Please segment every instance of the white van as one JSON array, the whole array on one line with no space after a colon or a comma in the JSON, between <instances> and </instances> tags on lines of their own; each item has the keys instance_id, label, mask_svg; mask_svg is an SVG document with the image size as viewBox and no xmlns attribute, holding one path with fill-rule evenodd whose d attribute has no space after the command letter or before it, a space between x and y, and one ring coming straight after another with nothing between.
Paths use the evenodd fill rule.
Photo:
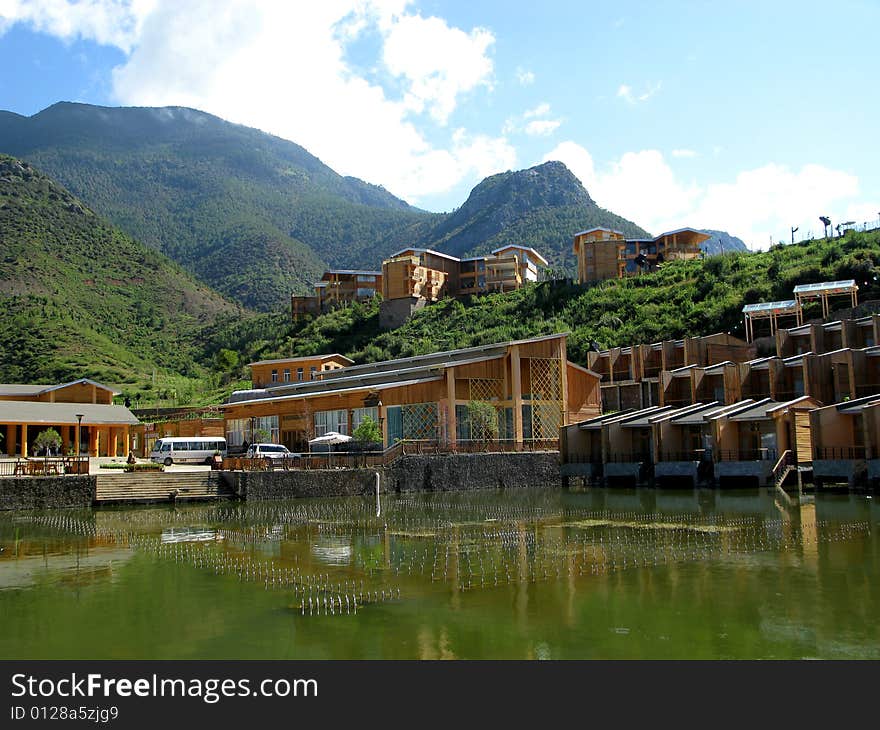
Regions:
<instances>
[{"instance_id":1,"label":"white van","mask_svg":"<svg viewBox=\"0 0 880 730\"><path fill-rule=\"evenodd\" d=\"M165 437L156 441L149 457L151 461L169 466L175 463L196 463L211 464L215 453L219 451L222 457L227 457L227 444L224 437Z\"/></svg>"}]
</instances>

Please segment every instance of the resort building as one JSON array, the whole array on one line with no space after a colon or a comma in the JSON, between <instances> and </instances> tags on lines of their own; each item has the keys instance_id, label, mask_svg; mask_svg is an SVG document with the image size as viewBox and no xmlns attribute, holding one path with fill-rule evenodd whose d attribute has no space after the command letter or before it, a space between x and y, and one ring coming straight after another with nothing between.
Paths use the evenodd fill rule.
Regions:
<instances>
[{"instance_id":1,"label":"resort building","mask_svg":"<svg viewBox=\"0 0 880 730\"><path fill-rule=\"evenodd\" d=\"M851 486L865 479L874 487L880 479L880 393L871 396L839 403L814 410L810 414L814 452L813 464L814 480L818 486L826 482L843 482Z\"/></svg>"},{"instance_id":2,"label":"resort building","mask_svg":"<svg viewBox=\"0 0 880 730\"><path fill-rule=\"evenodd\" d=\"M338 354L324 355L259 361L249 364L253 388L268 388L279 384L301 382L319 379L323 373L353 365L355 361Z\"/></svg>"},{"instance_id":3,"label":"resort building","mask_svg":"<svg viewBox=\"0 0 880 730\"><path fill-rule=\"evenodd\" d=\"M429 249L409 248L397 252L383 262L382 277L383 302L380 308L380 325L387 329L399 326L421 307L444 298L512 291L539 279L539 267L548 266L547 260L532 248L518 245L507 245L493 250L491 254L463 259Z\"/></svg>"},{"instance_id":4,"label":"resort building","mask_svg":"<svg viewBox=\"0 0 880 730\"><path fill-rule=\"evenodd\" d=\"M611 229L597 227L576 233L573 239L573 249L578 262L578 277L581 284L615 278L619 278L655 269L666 261L698 258L701 254L700 245L712 236L692 228L683 228L663 233L654 238L638 239L627 239L622 232Z\"/></svg>"},{"instance_id":5,"label":"resort building","mask_svg":"<svg viewBox=\"0 0 880 730\"><path fill-rule=\"evenodd\" d=\"M658 406L606 415L564 427L561 434L562 472L566 477L576 476L606 482L619 480L638 484L653 483L657 480L688 480L692 485L713 482L723 485L729 478L768 487L788 466L811 462L810 412L822 404L812 398L803 397L782 403L766 398L759 400L748 399L727 405L718 402L696 403L683 406Z\"/></svg>"},{"instance_id":6,"label":"resort building","mask_svg":"<svg viewBox=\"0 0 880 730\"><path fill-rule=\"evenodd\" d=\"M334 269L326 271L320 281L314 284L315 294L310 296L291 295L291 316L295 321L306 315L316 315L357 302L367 302L382 291L382 272L376 271Z\"/></svg>"},{"instance_id":7,"label":"resort building","mask_svg":"<svg viewBox=\"0 0 880 730\"><path fill-rule=\"evenodd\" d=\"M39 433L49 428L55 429L61 437L61 454L78 451L93 456L115 456L127 453L130 441L130 429L140 422L127 407L113 404L113 397L120 393L107 386L88 379L81 379L72 382L54 385L0 384L0 451L9 456L29 457L34 450L32 445Z\"/></svg>"},{"instance_id":8,"label":"resort building","mask_svg":"<svg viewBox=\"0 0 880 730\"><path fill-rule=\"evenodd\" d=\"M498 420L498 441L507 442L514 448L537 444L557 449L560 426L600 414L599 376L567 360L565 334L554 335L323 371L316 380L261 386L256 382L253 390L235 392L222 408L225 414L227 442L233 449L263 430L273 442L282 443L295 452L307 450L309 440L332 431L350 436L367 415L380 425L386 448L402 440L422 441L448 447L474 439L470 429L468 404L473 401L487 402L495 408Z\"/></svg>"}]
</instances>

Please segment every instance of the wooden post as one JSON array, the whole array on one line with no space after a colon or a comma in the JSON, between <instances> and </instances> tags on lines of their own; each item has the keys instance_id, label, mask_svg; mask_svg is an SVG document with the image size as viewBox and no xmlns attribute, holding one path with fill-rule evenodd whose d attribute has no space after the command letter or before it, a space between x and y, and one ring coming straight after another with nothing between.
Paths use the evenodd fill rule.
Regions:
<instances>
[{"instance_id":1,"label":"wooden post","mask_svg":"<svg viewBox=\"0 0 880 730\"><path fill-rule=\"evenodd\" d=\"M560 340L559 347L560 375L561 379L562 413L562 425L565 426L569 424L568 391L567 374L568 376L567 365L567 345L565 337ZM630 356L630 366L632 369L632 353Z\"/></svg>"},{"instance_id":2,"label":"wooden post","mask_svg":"<svg viewBox=\"0 0 880 730\"><path fill-rule=\"evenodd\" d=\"M66 455L70 447L70 426L65 425L60 427L61 443L62 441L61 450L63 455Z\"/></svg>"},{"instance_id":3,"label":"wooden post","mask_svg":"<svg viewBox=\"0 0 880 730\"><path fill-rule=\"evenodd\" d=\"M457 439L456 397L455 388L455 366L446 368L447 421L446 425L447 435L447 443L451 446L455 446Z\"/></svg>"},{"instance_id":4,"label":"wooden post","mask_svg":"<svg viewBox=\"0 0 880 730\"><path fill-rule=\"evenodd\" d=\"M124 455L128 456L128 453L131 449L130 430L128 426L124 426L123 429ZM279 429L280 427L280 417L279 419Z\"/></svg>"},{"instance_id":5,"label":"wooden post","mask_svg":"<svg viewBox=\"0 0 880 730\"><path fill-rule=\"evenodd\" d=\"M98 456L99 442L99 437L98 428L95 426L89 426L88 431L89 431L88 438L89 447L88 445L89 456Z\"/></svg>"},{"instance_id":6,"label":"wooden post","mask_svg":"<svg viewBox=\"0 0 880 730\"><path fill-rule=\"evenodd\" d=\"M20 456L26 458L28 454L27 424L22 422L21 427Z\"/></svg>"},{"instance_id":7,"label":"wooden post","mask_svg":"<svg viewBox=\"0 0 880 730\"><path fill-rule=\"evenodd\" d=\"M514 437L516 444L522 444L524 440L523 431L522 406L523 404L519 346L515 345L510 348L511 366L511 377L513 409Z\"/></svg>"},{"instance_id":8,"label":"wooden post","mask_svg":"<svg viewBox=\"0 0 880 730\"><path fill-rule=\"evenodd\" d=\"M15 456L16 438L16 430L17 428L15 424L6 424L5 449L5 453L9 456Z\"/></svg>"}]
</instances>

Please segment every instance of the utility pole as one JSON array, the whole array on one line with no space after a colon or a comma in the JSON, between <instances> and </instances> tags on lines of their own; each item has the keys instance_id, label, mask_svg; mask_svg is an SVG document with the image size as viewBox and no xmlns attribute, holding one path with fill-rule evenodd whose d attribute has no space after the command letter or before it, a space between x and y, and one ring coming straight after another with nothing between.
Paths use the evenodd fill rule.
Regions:
<instances>
[{"instance_id":1,"label":"utility pole","mask_svg":"<svg viewBox=\"0 0 880 730\"><path fill-rule=\"evenodd\" d=\"M794 244L794 234L799 230L799 226L794 226L792 227L791 228L791 243Z\"/></svg>"}]
</instances>

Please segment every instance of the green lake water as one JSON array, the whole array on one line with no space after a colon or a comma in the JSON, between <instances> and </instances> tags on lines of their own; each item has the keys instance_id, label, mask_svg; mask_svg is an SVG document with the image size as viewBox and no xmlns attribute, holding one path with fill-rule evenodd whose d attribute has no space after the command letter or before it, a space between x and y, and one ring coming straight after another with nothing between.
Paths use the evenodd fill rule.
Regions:
<instances>
[{"instance_id":1,"label":"green lake water","mask_svg":"<svg viewBox=\"0 0 880 730\"><path fill-rule=\"evenodd\" d=\"M766 491L717 491L591 490L581 493L534 489L497 492L452 492L395 496L367 498L7 513L0 514L0 659L295 659L526 658L531 659L754 658L880 658L880 510L869 496L820 495L799 501Z\"/></svg>"}]
</instances>

